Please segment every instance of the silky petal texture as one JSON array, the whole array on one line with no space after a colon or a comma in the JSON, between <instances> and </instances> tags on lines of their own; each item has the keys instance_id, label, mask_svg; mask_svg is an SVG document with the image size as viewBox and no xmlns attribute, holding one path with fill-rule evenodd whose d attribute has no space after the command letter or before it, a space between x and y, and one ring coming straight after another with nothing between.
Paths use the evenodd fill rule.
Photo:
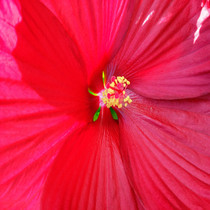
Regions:
<instances>
[{"instance_id":1,"label":"silky petal texture","mask_svg":"<svg viewBox=\"0 0 210 210\"><path fill-rule=\"evenodd\" d=\"M95 0L85 0L81 1L75 0L63 0L59 1L51 0L42 0L42 2L50 8L62 23L67 31L69 35L74 41L79 49L83 57L85 63L85 67L88 73L89 79L89 85L94 87L97 91L98 82L97 85L91 84L97 80L101 79L101 72L105 69L106 65L114 56L120 47L127 30L129 24L131 19L131 16L135 7L135 0L124 0L120 1L116 0L105 0L101 1Z\"/></svg>"},{"instance_id":2,"label":"silky petal texture","mask_svg":"<svg viewBox=\"0 0 210 210\"><path fill-rule=\"evenodd\" d=\"M39 127L40 131L33 135L26 137L6 146L0 148L0 161L1 159L0 168L1 173L0 176L0 205L1 209L35 209L40 209L40 200L43 187L51 166L68 133L71 132L72 123L67 120L58 123L53 126L52 125L46 128L46 125L33 123L33 126ZM23 128L17 130L20 131L15 133L14 128L12 130L12 136L23 134L24 129L28 134L31 124L25 125L27 123L26 119L24 124L19 123L17 126L22 126ZM2 133L9 135L10 130L1 125L0 129L5 131ZM11 122L10 126L15 126ZM44 120L39 120L43 123Z\"/></svg>"},{"instance_id":3,"label":"silky petal texture","mask_svg":"<svg viewBox=\"0 0 210 210\"><path fill-rule=\"evenodd\" d=\"M65 210L96 210L100 209L107 210L112 210L142 209L139 201L137 202L133 192L126 177L119 150L119 130L117 122L113 121L108 109L106 114L111 119L104 121L100 120L102 113L97 121L86 126L76 131L70 136L57 157L51 172L49 175L44 191L43 198L43 204L42 209L47 210L61 209Z\"/></svg>"},{"instance_id":4,"label":"silky petal texture","mask_svg":"<svg viewBox=\"0 0 210 210\"><path fill-rule=\"evenodd\" d=\"M22 76L21 80L30 87L44 99L48 103L60 109L68 110L69 114L77 120L84 121L91 121L95 108L94 106L88 98L89 96L86 75L82 58L78 49L61 24L57 19L43 4L38 1L26 1L24 0L20 2L21 6L21 10L22 20L15 28L17 36L17 41L16 46L12 53L17 63Z\"/></svg>"},{"instance_id":5,"label":"silky petal texture","mask_svg":"<svg viewBox=\"0 0 210 210\"><path fill-rule=\"evenodd\" d=\"M115 67L115 75L124 75L131 83L130 88L137 93L143 96L156 99L178 99L198 97L209 93L210 89L210 26L210 20L209 16L203 23L200 31L200 35L195 43L193 43L195 33L197 29L197 23L202 9L201 4L202 1L196 0L189 1L185 0L181 2L177 0L173 1L166 0L159 2L158 0L150 1L142 1L136 9L131 22L123 45L111 65Z\"/></svg>"},{"instance_id":6,"label":"silky petal texture","mask_svg":"<svg viewBox=\"0 0 210 210\"><path fill-rule=\"evenodd\" d=\"M198 113L203 115L210 116L210 94L207 95L191 99L172 100L170 102L166 100L153 100L138 96L141 97L142 102L152 106L157 105L162 108L163 108L187 111L191 113Z\"/></svg>"},{"instance_id":7,"label":"silky petal texture","mask_svg":"<svg viewBox=\"0 0 210 210\"><path fill-rule=\"evenodd\" d=\"M84 121L92 119L91 111L87 100L87 86L85 82L85 75L77 61L73 43L69 38L59 22L48 9L37 1L24 2L10 1L5 0L0 2L0 73L0 181L0 209L40 209L40 198L45 180L51 166L66 137L70 133ZM82 98L78 97L78 93Z\"/></svg>"},{"instance_id":8,"label":"silky petal texture","mask_svg":"<svg viewBox=\"0 0 210 210\"><path fill-rule=\"evenodd\" d=\"M42 190L52 164L56 158L54 166L48 178L42 202L43 209L88 209L111 209L139 209L144 208L179 209L204 207L209 210L209 164L209 116L209 94L209 18L203 22L198 39L193 43L196 26L201 10L200 1L162 1L145 1L136 8L132 1L113 2L104 1L104 7L100 8L96 1L80 1L77 6L75 1L62 1L58 4L43 0L44 5L38 1L17 1L1 0L0 5L0 123L0 207L4 209L39 209ZM120 135L117 125L108 120L109 125L90 124L82 129L78 129L78 125L91 120L98 104L98 100L89 101L86 78L92 86L93 79L101 77L101 72L106 64L118 51L124 40L125 42L112 64L107 68L107 75L114 73L125 76L131 81L131 88L134 92L151 98L166 99L180 99L169 102L162 100L150 101L131 94L133 102L129 110L124 109L123 119L120 123ZM119 134L122 140L119 144ZM126 171L122 163L122 156ZM94 86L99 84L98 79ZM92 9L87 9L89 4ZM132 13L133 17L130 23Z\"/></svg>"},{"instance_id":9,"label":"silky petal texture","mask_svg":"<svg viewBox=\"0 0 210 210\"><path fill-rule=\"evenodd\" d=\"M148 103L149 100L140 97L135 94L129 93L132 97L133 101L129 108L124 108L122 117L120 121L120 129L121 151L126 173L136 194L141 198L146 209L210 209L210 117L203 112L193 112L192 110L176 109L168 102L168 108L163 108L163 104L159 105L157 101ZM192 101L191 105L195 104ZM183 107L186 105L183 103Z\"/></svg>"}]
</instances>

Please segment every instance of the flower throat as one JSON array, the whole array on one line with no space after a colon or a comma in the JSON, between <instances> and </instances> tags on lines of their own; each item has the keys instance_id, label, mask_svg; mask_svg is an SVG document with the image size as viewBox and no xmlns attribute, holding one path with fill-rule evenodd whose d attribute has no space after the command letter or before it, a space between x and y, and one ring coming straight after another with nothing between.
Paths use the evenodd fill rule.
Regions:
<instances>
[{"instance_id":1,"label":"flower throat","mask_svg":"<svg viewBox=\"0 0 210 210\"><path fill-rule=\"evenodd\" d=\"M100 97L100 105L93 117L93 121L95 121L98 119L101 109L101 107L105 106L110 109L113 119L118 120L118 118L117 114L113 108L113 107L121 109L123 106L128 107L126 106L132 102L132 100L126 93L127 86L130 85L130 81L129 81L123 76L116 76L118 77L112 76L111 81L110 83L105 84L105 74L103 70L102 75L102 76L104 88L101 92L97 93L92 92L89 88L88 90L91 95L92 95Z\"/></svg>"}]
</instances>

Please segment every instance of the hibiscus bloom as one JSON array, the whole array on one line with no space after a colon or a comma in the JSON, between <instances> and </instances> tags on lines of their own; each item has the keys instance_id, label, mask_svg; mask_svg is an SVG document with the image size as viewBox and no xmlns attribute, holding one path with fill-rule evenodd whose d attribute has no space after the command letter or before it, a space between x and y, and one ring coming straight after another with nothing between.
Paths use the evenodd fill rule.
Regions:
<instances>
[{"instance_id":1,"label":"hibiscus bloom","mask_svg":"<svg viewBox=\"0 0 210 210\"><path fill-rule=\"evenodd\" d=\"M191 0L175 1L144 0L140 1L126 0L83 1L73 0L43 0L39 1L15 0L0 0L0 172L0 209L42 209L46 210L69 209L75 210L92 209L122 210L147 209L210 209L210 57L210 40L209 1Z\"/></svg>"}]
</instances>

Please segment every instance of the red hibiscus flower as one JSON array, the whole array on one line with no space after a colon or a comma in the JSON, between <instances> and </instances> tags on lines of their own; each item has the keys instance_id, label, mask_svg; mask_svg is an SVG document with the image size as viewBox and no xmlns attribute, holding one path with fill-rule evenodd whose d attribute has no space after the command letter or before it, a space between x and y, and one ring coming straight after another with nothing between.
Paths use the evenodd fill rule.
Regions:
<instances>
[{"instance_id":1,"label":"red hibiscus flower","mask_svg":"<svg viewBox=\"0 0 210 210\"><path fill-rule=\"evenodd\" d=\"M175 1L143 0L139 1L129 0L106 0L102 1L92 0L43 0L39 1L15 0L0 0L0 7L0 209L85 210L95 210L174 209L210 209L210 40L209 1L191 0Z\"/></svg>"}]
</instances>

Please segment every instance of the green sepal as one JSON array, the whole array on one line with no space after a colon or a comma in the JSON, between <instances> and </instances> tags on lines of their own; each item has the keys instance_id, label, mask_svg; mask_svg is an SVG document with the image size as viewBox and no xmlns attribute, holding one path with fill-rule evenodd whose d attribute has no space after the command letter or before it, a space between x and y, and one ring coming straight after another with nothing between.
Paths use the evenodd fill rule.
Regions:
<instances>
[{"instance_id":1,"label":"green sepal","mask_svg":"<svg viewBox=\"0 0 210 210\"><path fill-rule=\"evenodd\" d=\"M101 105L95 113L93 117L93 121L95 122L98 118L101 110Z\"/></svg>"},{"instance_id":2,"label":"green sepal","mask_svg":"<svg viewBox=\"0 0 210 210\"><path fill-rule=\"evenodd\" d=\"M105 87L105 74L103 70L102 74L102 78L104 87Z\"/></svg>"},{"instance_id":3,"label":"green sepal","mask_svg":"<svg viewBox=\"0 0 210 210\"><path fill-rule=\"evenodd\" d=\"M91 95L98 96L98 94L93 92L89 89L88 90L88 91Z\"/></svg>"},{"instance_id":4,"label":"green sepal","mask_svg":"<svg viewBox=\"0 0 210 210\"><path fill-rule=\"evenodd\" d=\"M114 120L118 120L118 118L117 114L112 107L108 108L110 109L112 116Z\"/></svg>"}]
</instances>

